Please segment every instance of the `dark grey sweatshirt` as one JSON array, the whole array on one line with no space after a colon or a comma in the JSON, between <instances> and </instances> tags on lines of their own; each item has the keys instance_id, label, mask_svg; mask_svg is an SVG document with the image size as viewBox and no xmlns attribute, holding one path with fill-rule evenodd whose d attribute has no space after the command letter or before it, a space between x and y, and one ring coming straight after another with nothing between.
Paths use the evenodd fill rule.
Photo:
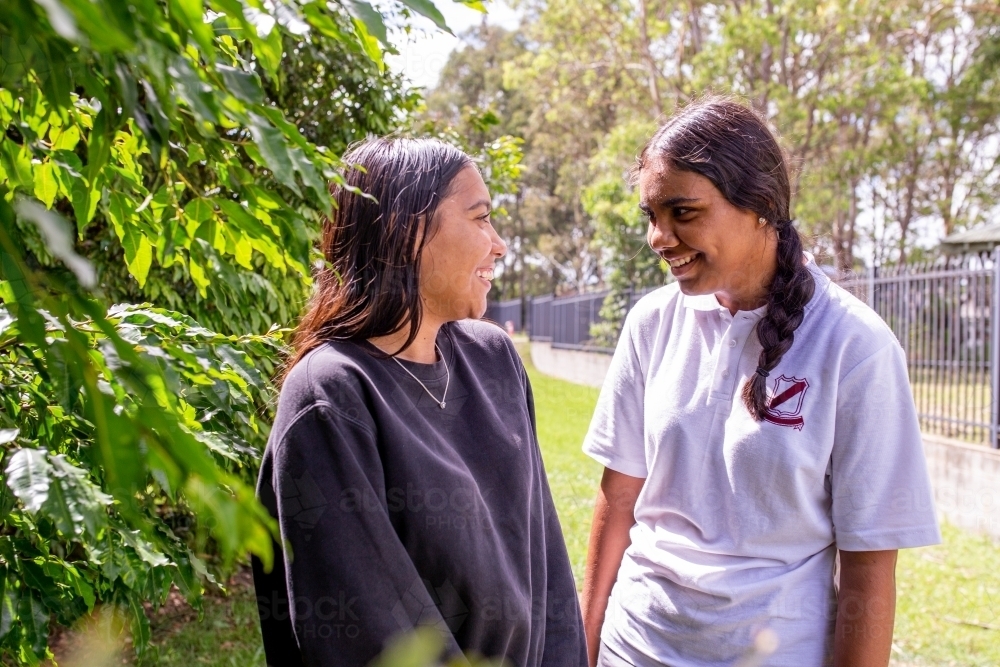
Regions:
<instances>
[{"instance_id":1,"label":"dark grey sweatshirt","mask_svg":"<svg viewBox=\"0 0 1000 667\"><path fill-rule=\"evenodd\" d=\"M444 325L436 339L444 359L434 364L402 363L427 386L434 399L393 359L379 358L367 342L334 342L312 351L292 369L281 390L277 415L260 471L258 496L277 521L291 554L283 554L276 544L275 567L267 574L255 558L254 579L268 665L363 666L384 649L390 639L416 626L433 625L443 632L449 653L463 652L507 659L512 666L586 666L585 641L573 576L539 452L530 384L510 339L497 327L486 322L464 321ZM436 401L445 393L446 365L451 375L443 410Z\"/></svg>"}]
</instances>

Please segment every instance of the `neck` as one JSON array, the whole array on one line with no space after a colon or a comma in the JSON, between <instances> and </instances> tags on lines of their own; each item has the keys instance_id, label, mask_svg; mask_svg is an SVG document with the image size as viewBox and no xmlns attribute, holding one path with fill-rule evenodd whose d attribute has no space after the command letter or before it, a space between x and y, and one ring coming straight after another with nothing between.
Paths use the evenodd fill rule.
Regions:
<instances>
[{"instance_id":1,"label":"neck","mask_svg":"<svg viewBox=\"0 0 1000 667\"><path fill-rule=\"evenodd\" d=\"M768 291L767 287L770 283L770 279L769 281L755 290L751 291L749 290L741 292L731 291L717 292L715 295L720 305L726 308L734 315L739 311L751 311L766 305L768 297Z\"/></svg>"},{"instance_id":2,"label":"neck","mask_svg":"<svg viewBox=\"0 0 1000 667\"><path fill-rule=\"evenodd\" d=\"M769 233L765 237L765 243L763 255L751 271L741 273L749 278L740 284L736 284L727 289L714 293L720 304L734 314L738 311L750 311L761 307L767 304L770 288L778 267L777 244L775 236Z\"/></svg>"},{"instance_id":3,"label":"neck","mask_svg":"<svg viewBox=\"0 0 1000 667\"><path fill-rule=\"evenodd\" d=\"M437 361L435 343L438 332L443 322L431 317L425 312L416 337L410 345L400 352L409 334L409 327L405 327L399 331L389 335L370 338L368 341L385 353L394 355L398 352L398 358L408 361L431 364Z\"/></svg>"}]
</instances>

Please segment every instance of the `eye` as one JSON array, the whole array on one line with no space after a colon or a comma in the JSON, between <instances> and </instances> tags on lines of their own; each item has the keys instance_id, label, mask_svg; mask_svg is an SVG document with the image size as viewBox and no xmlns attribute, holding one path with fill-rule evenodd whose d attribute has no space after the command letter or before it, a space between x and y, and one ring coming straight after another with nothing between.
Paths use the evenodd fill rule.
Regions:
<instances>
[{"instance_id":1,"label":"eye","mask_svg":"<svg viewBox=\"0 0 1000 667\"><path fill-rule=\"evenodd\" d=\"M690 215L695 209L684 207L674 207L672 211L673 217L676 219L681 219L685 217Z\"/></svg>"},{"instance_id":2,"label":"eye","mask_svg":"<svg viewBox=\"0 0 1000 667\"><path fill-rule=\"evenodd\" d=\"M491 213L486 213L486 214L477 218L480 222L487 224L492 224L491 215Z\"/></svg>"}]
</instances>

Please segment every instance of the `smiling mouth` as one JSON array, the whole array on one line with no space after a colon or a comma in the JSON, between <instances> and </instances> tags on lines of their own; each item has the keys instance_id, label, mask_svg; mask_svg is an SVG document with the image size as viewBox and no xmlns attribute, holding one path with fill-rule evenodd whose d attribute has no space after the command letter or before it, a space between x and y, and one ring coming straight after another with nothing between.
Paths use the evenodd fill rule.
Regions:
<instances>
[{"instance_id":1,"label":"smiling mouth","mask_svg":"<svg viewBox=\"0 0 1000 667\"><path fill-rule=\"evenodd\" d=\"M477 269L475 276L488 281L492 281L494 277L494 268L489 268L487 269Z\"/></svg>"},{"instance_id":2,"label":"smiling mouth","mask_svg":"<svg viewBox=\"0 0 1000 667\"><path fill-rule=\"evenodd\" d=\"M686 257L674 259L667 259L669 266L674 269L679 268L688 264L698 257L697 253Z\"/></svg>"}]
</instances>

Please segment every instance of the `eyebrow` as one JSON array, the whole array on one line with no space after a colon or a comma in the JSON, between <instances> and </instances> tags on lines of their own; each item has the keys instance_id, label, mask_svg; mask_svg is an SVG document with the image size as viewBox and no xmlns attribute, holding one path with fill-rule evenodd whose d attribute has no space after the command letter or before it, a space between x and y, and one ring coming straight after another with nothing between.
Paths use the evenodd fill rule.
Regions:
<instances>
[{"instance_id":1,"label":"eyebrow","mask_svg":"<svg viewBox=\"0 0 1000 667\"><path fill-rule=\"evenodd\" d=\"M697 198L673 197L660 202L659 206L663 208L670 208L678 205L679 204L692 203L701 201Z\"/></svg>"},{"instance_id":2,"label":"eyebrow","mask_svg":"<svg viewBox=\"0 0 1000 667\"><path fill-rule=\"evenodd\" d=\"M469 207L468 207L467 211L472 211L481 207L485 206L489 212L492 210L492 201L484 199L478 201Z\"/></svg>"},{"instance_id":3,"label":"eyebrow","mask_svg":"<svg viewBox=\"0 0 1000 667\"><path fill-rule=\"evenodd\" d=\"M670 208L678 205L679 204L699 202L700 200L697 198L673 197L659 202L659 207L664 208ZM646 201L640 201L638 208L644 213L652 213L652 208Z\"/></svg>"}]
</instances>

